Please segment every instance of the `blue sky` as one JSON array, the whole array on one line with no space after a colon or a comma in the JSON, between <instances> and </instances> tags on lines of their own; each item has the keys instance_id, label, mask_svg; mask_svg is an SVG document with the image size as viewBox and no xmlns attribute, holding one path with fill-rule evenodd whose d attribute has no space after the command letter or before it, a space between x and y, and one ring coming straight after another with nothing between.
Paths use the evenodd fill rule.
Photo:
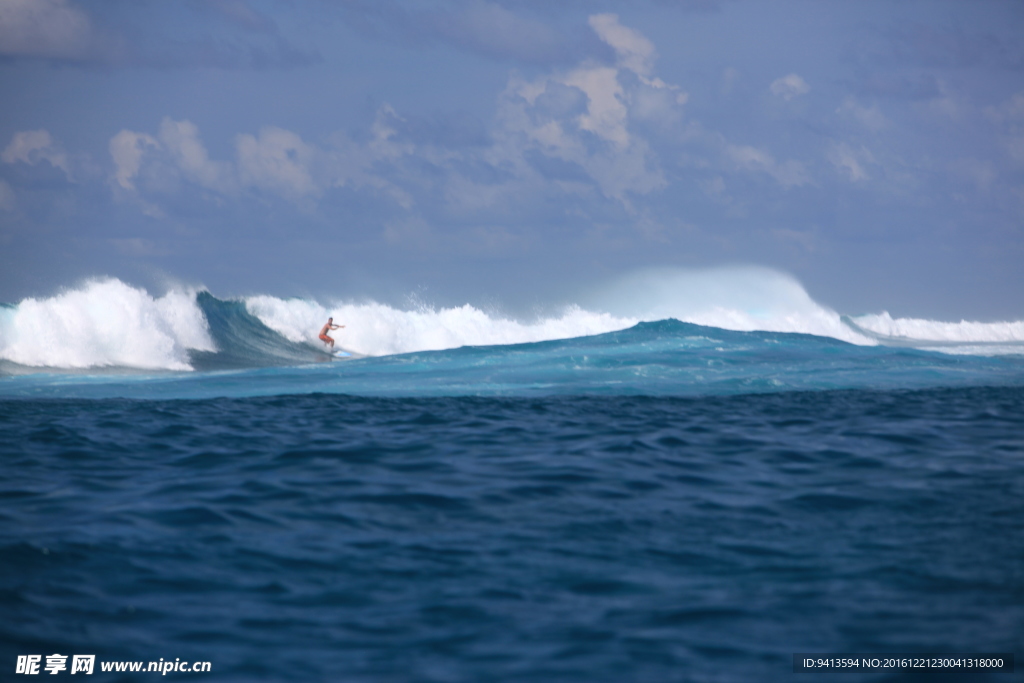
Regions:
<instances>
[{"instance_id":1,"label":"blue sky","mask_svg":"<svg viewBox=\"0 0 1024 683\"><path fill-rule=\"evenodd\" d=\"M50 293L91 276L113 276L157 290L171 282L202 284L220 297L258 293L399 300L410 295L435 303L495 304L514 309L564 303L623 273L650 266L704 267L750 263L784 270L797 276L817 300L849 314L889 309L894 315L983 320L1024 316L1024 2L671 0L626 3L457 0L434 2L195 0L172 3L119 0L0 0L0 301Z\"/></svg>"}]
</instances>

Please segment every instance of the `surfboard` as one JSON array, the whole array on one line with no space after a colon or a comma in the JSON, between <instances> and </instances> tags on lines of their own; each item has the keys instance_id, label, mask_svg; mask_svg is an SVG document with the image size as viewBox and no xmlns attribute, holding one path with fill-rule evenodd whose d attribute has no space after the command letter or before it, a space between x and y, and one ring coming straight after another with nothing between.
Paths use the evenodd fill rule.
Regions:
<instances>
[{"instance_id":1,"label":"surfboard","mask_svg":"<svg viewBox=\"0 0 1024 683\"><path fill-rule=\"evenodd\" d=\"M352 353L342 350L341 350L334 352L332 355L336 357L351 357Z\"/></svg>"}]
</instances>

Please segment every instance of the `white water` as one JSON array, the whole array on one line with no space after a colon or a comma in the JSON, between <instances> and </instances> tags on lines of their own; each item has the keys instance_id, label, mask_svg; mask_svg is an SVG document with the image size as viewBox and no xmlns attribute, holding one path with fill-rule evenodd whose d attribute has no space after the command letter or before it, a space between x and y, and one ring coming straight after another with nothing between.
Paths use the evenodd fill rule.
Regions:
<instances>
[{"instance_id":1,"label":"white water","mask_svg":"<svg viewBox=\"0 0 1024 683\"><path fill-rule=\"evenodd\" d=\"M371 356L482 345L499 345L588 336L631 327L638 322L673 318L686 322L739 331L757 330L814 334L863 345L896 344L945 352L987 355L1024 352L1024 321L995 323L955 322L893 318L886 313L853 318L861 333L844 323L838 313L814 301L794 277L769 269L748 267L694 271L649 269L615 281L581 306L569 306L559 314L526 322L492 314L470 305L436 309L427 307L405 310L379 303L329 302L256 296L243 300L249 312L288 340L320 346L317 334L329 315L346 328L333 332L338 347ZM216 351L194 290L176 289L159 298L115 279L93 281L46 299L26 299L12 307L0 308L0 359L31 367L84 368L111 366L146 369L189 370L189 350Z\"/></svg>"},{"instance_id":2,"label":"white water","mask_svg":"<svg viewBox=\"0 0 1024 683\"><path fill-rule=\"evenodd\" d=\"M854 323L864 329L886 337L919 341L951 342L959 344L970 343L1003 343L1024 342L1024 321L985 323L965 321L955 322L943 322L924 319L906 318L892 318L887 311L880 314L858 316L853 318Z\"/></svg>"},{"instance_id":3,"label":"white water","mask_svg":"<svg viewBox=\"0 0 1024 683\"><path fill-rule=\"evenodd\" d=\"M638 320L585 311L577 307L569 307L562 315L527 323L501 317L493 317L470 305L438 309L424 307L409 312L378 303L338 303L326 306L304 300L288 300L267 296L246 298L247 310L269 327L291 341L321 344L316 336L328 317L333 317L335 323L346 327L329 333L336 341L336 347L372 356L472 346L512 344L587 336L632 327Z\"/></svg>"},{"instance_id":4,"label":"white water","mask_svg":"<svg viewBox=\"0 0 1024 683\"><path fill-rule=\"evenodd\" d=\"M878 342L851 329L842 322L839 314L814 302L795 278L764 268L746 267L697 271L655 269L639 272L618 281L597 294L585 307L570 306L560 315L526 323L488 314L472 306L406 311L375 303L359 304L341 302L325 306L305 300L257 296L246 299L247 310L272 329L294 342L317 342L317 333L329 316L347 328L331 333L338 346L364 355L382 355L474 345L509 344L578 337L628 328L639 322L674 318L681 321L739 331L756 330L805 333L832 337L859 344L872 345Z\"/></svg>"},{"instance_id":5,"label":"white water","mask_svg":"<svg viewBox=\"0 0 1024 683\"><path fill-rule=\"evenodd\" d=\"M171 291L159 299L115 279L89 281L81 287L46 299L26 298L15 307L0 310L0 358L26 366L69 368L86 368L112 366L146 369L189 370L188 349L216 351L202 312L197 304L194 291Z\"/></svg>"},{"instance_id":6,"label":"white water","mask_svg":"<svg viewBox=\"0 0 1024 683\"><path fill-rule=\"evenodd\" d=\"M600 309L646 321L674 318L683 322L738 331L765 331L809 334L830 337L861 345L875 345L876 341L853 330L843 323L838 313L814 301L794 277L781 272L759 267L744 266L701 270L665 269L646 269L621 278L599 292L594 299L594 305Z\"/></svg>"}]
</instances>

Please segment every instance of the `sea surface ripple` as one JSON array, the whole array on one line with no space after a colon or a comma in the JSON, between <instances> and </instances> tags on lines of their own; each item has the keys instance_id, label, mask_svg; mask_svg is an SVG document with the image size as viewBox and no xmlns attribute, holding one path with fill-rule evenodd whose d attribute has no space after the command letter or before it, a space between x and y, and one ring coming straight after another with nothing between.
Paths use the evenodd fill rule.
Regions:
<instances>
[{"instance_id":1,"label":"sea surface ripple","mask_svg":"<svg viewBox=\"0 0 1024 683\"><path fill-rule=\"evenodd\" d=\"M203 681L727 681L790 680L794 652L1023 652L1024 628L1024 388L1012 386L879 391L854 390L695 397L598 396L373 398L320 394L194 400L48 399L0 400L0 608L0 661L5 668L20 654L95 653L100 660L211 660L213 671ZM844 673L842 681L920 679ZM1006 679L958 672L956 681ZM800 674L800 681L837 680L837 675ZM152 673L117 680L152 680Z\"/></svg>"}]
</instances>

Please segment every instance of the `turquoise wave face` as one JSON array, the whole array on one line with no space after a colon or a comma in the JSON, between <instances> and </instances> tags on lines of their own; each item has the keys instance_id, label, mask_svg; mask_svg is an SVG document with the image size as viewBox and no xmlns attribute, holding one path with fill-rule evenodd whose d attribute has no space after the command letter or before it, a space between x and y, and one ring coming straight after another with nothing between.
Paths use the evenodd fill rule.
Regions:
<instances>
[{"instance_id":1,"label":"turquoise wave face","mask_svg":"<svg viewBox=\"0 0 1024 683\"><path fill-rule=\"evenodd\" d=\"M321 349L304 344L290 341L266 326L257 318L249 313L243 301L226 301L218 299L204 291L197 294L196 301L206 321L217 351L190 351L190 366L201 371L213 371L303 364L324 360L325 354Z\"/></svg>"},{"instance_id":2,"label":"turquoise wave face","mask_svg":"<svg viewBox=\"0 0 1024 683\"><path fill-rule=\"evenodd\" d=\"M640 324L623 331L574 339L504 346L472 347L371 358L335 359L313 347L288 342L268 330L262 342L245 333L236 342L241 350L233 354L225 336L217 338L218 348L227 350L194 358L197 371L180 373L33 374L8 376L0 380L0 397L119 397L147 399L233 397L326 393L372 396L440 396L623 395L690 396L835 389L917 389L945 386L1024 386L1024 357L1013 355L991 357L947 354L908 348L852 345L831 338L800 334L730 331L671 320ZM215 333L250 324L243 311L232 324L210 326Z\"/></svg>"}]
</instances>

